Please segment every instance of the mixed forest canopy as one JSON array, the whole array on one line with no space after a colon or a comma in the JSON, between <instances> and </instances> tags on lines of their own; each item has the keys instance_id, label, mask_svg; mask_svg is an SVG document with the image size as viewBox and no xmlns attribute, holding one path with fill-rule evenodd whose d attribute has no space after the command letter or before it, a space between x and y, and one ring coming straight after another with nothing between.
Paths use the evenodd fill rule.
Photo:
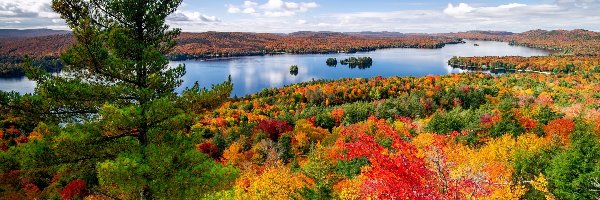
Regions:
<instances>
[{"instance_id":1,"label":"mixed forest canopy","mask_svg":"<svg viewBox=\"0 0 600 200\"><path fill-rule=\"evenodd\" d=\"M35 93L22 95L14 92L0 92L0 199L408 199L597 199L600 195L600 73L598 33L584 30L562 31L533 31L516 34L500 32L478 32L456 33L441 36L421 35L383 36L303 32L289 35L237 33L181 33L165 24L165 18L179 7L182 0L156 1L122 0L52 0L52 8L64 18L72 31L71 35L37 37L20 40L0 40L3 45L16 45L16 41L29 41L39 49L15 48L34 54L28 59L11 62L38 84ZM242 98L229 98L233 86L230 80L207 89L195 85L179 94L173 92L182 82L185 66L169 66L169 58L180 52L194 56L259 52L289 52L298 53L358 50L392 47L435 48L461 39L489 39L554 50L556 55L540 57L454 57L449 63L461 67L489 67L539 71L552 73L513 73L494 76L484 73L465 73L440 76L321 80L268 89ZM62 74L52 74L34 58L60 56ZM67 43L57 43L54 49L38 44L36 39L61 37ZM365 57L338 60L350 64L368 64L373 60ZM296 73L302 68L292 65L289 72ZM323 61L332 64L339 59Z\"/></svg>"}]
</instances>

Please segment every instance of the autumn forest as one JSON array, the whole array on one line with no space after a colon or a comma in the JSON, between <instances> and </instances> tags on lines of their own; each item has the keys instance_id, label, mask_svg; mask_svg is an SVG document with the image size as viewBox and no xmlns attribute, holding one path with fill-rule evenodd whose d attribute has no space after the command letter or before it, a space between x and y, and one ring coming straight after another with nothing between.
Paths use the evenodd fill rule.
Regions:
<instances>
[{"instance_id":1,"label":"autumn forest","mask_svg":"<svg viewBox=\"0 0 600 200\"><path fill-rule=\"evenodd\" d=\"M181 0L159 1L118 0L52 0L52 10L62 17L71 31L35 34L21 37L21 33L0 35L0 77L25 76L36 83L35 93L0 91L0 199L353 199L600 199L600 33L581 29L567 30L532 30L519 33L487 31L473 31L437 34L419 34L348 32L298 32L286 34L237 32L183 32L166 24L166 18L180 7ZM447 45L464 43L464 40L505 42L511 45L547 50L549 56L454 56L447 65L465 72L445 75L350 78L335 80L314 80L276 88L266 88L257 93L241 97L231 97L234 84L231 79L206 89L197 84L180 92L175 91L182 83L186 65L171 66L168 61L179 60L286 54L319 54L364 52L392 48L439 49ZM365 69L378 60L368 57L334 58L321 60L329 66L347 65ZM288 66L291 73L298 74L299 66Z\"/></svg>"}]
</instances>

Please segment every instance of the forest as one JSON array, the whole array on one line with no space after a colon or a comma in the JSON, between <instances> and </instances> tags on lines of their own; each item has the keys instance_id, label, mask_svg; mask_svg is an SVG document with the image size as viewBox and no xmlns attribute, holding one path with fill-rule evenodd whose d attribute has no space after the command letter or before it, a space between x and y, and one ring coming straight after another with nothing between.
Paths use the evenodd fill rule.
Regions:
<instances>
[{"instance_id":1,"label":"forest","mask_svg":"<svg viewBox=\"0 0 600 200\"><path fill-rule=\"evenodd\" d=\"M552 73L509 73L497 76L484 73L463 73L440 76L351 78L336 80L318 80L270 89L240 98L229 98L234 84L229 80L207 89L196 84L180 93L175 92L185 72L185 65L169 66L169 55L181 48L181 39L190 36L167 26L164 18L177 9L182 1L154 1L150 3L134 0L116 1L112 0L86 1L54 0L51 5L73 31L73 42L61 53L62 75L52 74L35 62L24 62L21 66L27 77L37 82L35 93L0 92L0 199L597 199L600 195L600 67L594 42L593 32L576 30L571 32L557 31L516 34L494 33L501 38L509 37L522 42L514 45L543 46L548 49L560 48L571 54L542 57L493 57L453 58L450 62L459 65L538 70ZM296 51L326 50L347 47L348 40L330 38L354 37L329 33L323 38L307 33L301 33L322 43L291 39L254 41L258 44L275 44L270 49ZM362 40L350 40L352 44L381 47L400 44L395 40L369 38ZM438 44L440 40L409 37L399 40L421 47ZM223 38L245 37L246 34L218 33ZM564 44L549 43L548 35L565 40ZM372 62L371 58L351 59L357 61ZM299 71L297 65L289 71Z\"/></svg>"},{"instance_id":2,"label":"forest","mask_svg":"<svg viewBox=\"0 0 600 200\"><path fill-rule=\"evenodd\" d=\"M552 72L564 72L566 73L578 71L589 71L600 72L600 57L594 56L553 56L536 56L532 57L510 56L501 56L503 57L496 56L474 57L453 57L447 62L452 66L459 68L493 69L497 68L508 69L523 71Z\"/></svg>"},{"instance_id":3,"label":"forest","mask_svg":"<svg viewBox=\"0 0 600 200\"><path fill-rule=\"evenodd\" d=\"M170 60L202 59L226 57L291 53L297 54L318 53L331 53L344 52L353 53L363 51L370 51L385 48L440 48L447 44L460 43L460 40L446 37L423 35L402 35L390 37L373 35L369 36L354 34L315 32L303 32L287 34L227 32L204 32L202 33L181 33L175 40L177 44L172 52L167 53ZM30 60L38 65L44 66L49 72L54 72L62 68L59 58L75 41L72 34L58 32L62 34L47 35L32 37L18 37L10 34L6 37L0 37L0 76L24 76L25 72L22 67L23 63Z\"/></svg>"},{"instance_id":4,"label":"forest","mask_svg":"<svg viewBox=\"0 0 600 200\"><path fill-rule=\"evenodd\" d=\"M596 32L578 29L569 31L563 30L548 31L540 30L535 30L517 34L506 34L482 32L470 32L450 34L445 35L449 37L458 37L466 39L473 39L502 41L509 42L510 45L517 45L545 49L551 51L553 55L547 56L522 57L516 56L509 56L499 57L495 56L479 57L455 57L449 60L449 65L459 68L466 68L485 69L498 68L519 70L526 71L549 72L556 72L561 71L569 73L575 70L592 71L599 71L600 59L600 33Z\"/></svg>"}]
</instances>

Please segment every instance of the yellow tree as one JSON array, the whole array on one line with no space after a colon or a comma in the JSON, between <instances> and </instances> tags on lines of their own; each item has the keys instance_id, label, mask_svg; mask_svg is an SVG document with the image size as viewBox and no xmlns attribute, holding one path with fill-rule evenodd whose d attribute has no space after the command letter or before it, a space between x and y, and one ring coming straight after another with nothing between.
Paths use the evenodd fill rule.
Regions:
<instances>
[{"instance_id":1,"label":"yellow tree","mask_svg":"<svg viewBox=\"0 0 600 200\"><path fill-rule=\"evenodd\" d=\"M298 196L297 191L307 185L307 179L301 174L296 174L291 171L289 167L279 165L277 166L266 167L262 173L258 173L257 170L250 170L238 179L236 186L236 199L243 199L260 200L264 199L291 200Z\"/></svg>"}]
</instances>

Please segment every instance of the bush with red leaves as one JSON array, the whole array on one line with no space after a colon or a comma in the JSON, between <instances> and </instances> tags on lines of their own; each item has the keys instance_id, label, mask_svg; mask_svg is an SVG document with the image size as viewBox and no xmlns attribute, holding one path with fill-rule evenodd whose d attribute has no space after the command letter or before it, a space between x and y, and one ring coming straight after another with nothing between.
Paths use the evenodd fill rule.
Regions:
<instances>
[{"instance_id":1,"label":"bush with red leaves","mask_svg":"<svg viewBox=\"0 0 600 200\"><path fill-rule=\"evenodd\" d=\"M24 136L21 136L14 139L14 141L18 144L24 144L29 142L29 139L28 138Z\"/></svg>"},{"instance_id":2,"label":"bush with red leaves","mask_svg":"<svg viewBox=\"0 0 600 200\"><path fill-rule=\"evenodd\" d=\"M7 144L5 143L7 142L4 142L0 143L0 151L7 151L9 148Z\"/></svg>"},{"instance_id":3,"label":"bush with red leaves","mask_svg":"<svg viewBox=\"0 0 600 200\"><path fill-rule=\"evenodd\" d=\"M543 128L545 133L546 133L547 137L560 139L564 144L570 143L570 136L575 130L575 124L572 120L566 119L561 119L556 119L551 121Z\"/></svg>"},{"instance_id":4,"label":"bush with red leaves","mask_svg":"<svg viewBox=\"0 0 600 200\"><path fill-rule=\"evenodd\" d=\"M530 130L536 127L537 126L537 122L535 120L528 118L523 118L519 120L520 123L525 129Z\"/></svg>"},{"instance_id":5,"label":"bush with red leaves","mask_svg":"<svg viewBox=\"0 0 600 200\"><path fill-rule=\"evenodd\" d=\"M71 182L65 186L63 190L60 193L61 198L64 199L69 200L73 199L77 197L84 197L86 193L86 182L80 179L76 179Z\"/></svg>"},{"instance_id":6,"label":"bush with red leaves","mask_svg":"<svg viewBox=\"0 0 600 200\"><path fill-rule=\"evenodd\" d=\"M16 136L21 134L19 129L18 129L13 126L9 126L11 127L5 130L7 135L12 136Z\"/></svg>"},{"instance_id":7,"label":"bush with red leaves","mask_svg":"<svg viewBox=\"0 0 600 200\"><path fill-rule=\"evenodd\" d=\"M215 160L220 158L221 154L217 145L209 141L206 141L206 142L199 144L196 147L197 150L208 155Z\"/></svg>"},{"instance_id":8,"label":"bush with red leaves","mask_svg":"<svg viewBox=\"0 0 600 200\"><path fill-rule=\"evenodd\" d=\"M437 187L440 183L435 178L433 172L426 168L424 160L416 156L418 151L416 147L409 142L405 141L395 132L393 128L384 121L372 117L365 123L361 123L342 128L340 132L342 137L336 142L336 146L341 149L341 154L336 156L341 159L348 160L364 157L368 159L372 166L361 171L365 178L360 187L361 195L363 199L371 198L378 199L443 199ZM382 145L377 138L387 140L386 145Z\"/></svg>"},{"instance_id":9,"label":"bush with red leaves","mask_svg":"<svg viewBox=\"0 0 600 200\"><path fill-rule=\"evenodd\" d=\"M268 119L270 120L264 120L260 121L258 125L255 128L256 131L261 131L267 134L269 138L273 140L273 141L277 141L281 135L281 134L292 131L293 130L292 126L288 125L285 121L272 120Z\"/></svg>"},{"instance_id":10,"label":"bush with red leaves","mask_svg":"<svg viewBox=\"0 0 600 200\"><path fill-rule=\"evenodd\" d=\"M32 198L32 199L38 196L38 194L42 191L40 191L39 187L34 184L30 183L24 185L23 190L24 190L27 197L28 198Z\"/></svg>"}]
</instances>

